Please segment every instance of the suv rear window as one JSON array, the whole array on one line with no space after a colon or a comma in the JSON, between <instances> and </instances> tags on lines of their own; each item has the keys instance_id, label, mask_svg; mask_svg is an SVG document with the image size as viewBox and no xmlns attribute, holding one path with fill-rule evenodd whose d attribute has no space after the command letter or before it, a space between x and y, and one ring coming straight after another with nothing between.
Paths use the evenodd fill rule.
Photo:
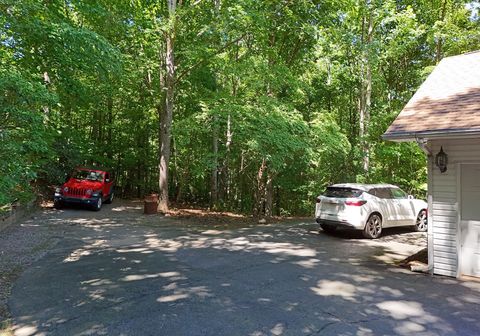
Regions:
<instances>
[{"instance_id":1,"label":"suv rear window","mask_svg":"<svg viewBox=\"0 0 480 336\"><path fill-rule=\"evenodd\" d=\"M351 198L358 197L364 192L361 190L352 188L342 187L327 187L326 191L324 192L324 196L328 197L345 198Z\"/></svg>"}]
</instances>

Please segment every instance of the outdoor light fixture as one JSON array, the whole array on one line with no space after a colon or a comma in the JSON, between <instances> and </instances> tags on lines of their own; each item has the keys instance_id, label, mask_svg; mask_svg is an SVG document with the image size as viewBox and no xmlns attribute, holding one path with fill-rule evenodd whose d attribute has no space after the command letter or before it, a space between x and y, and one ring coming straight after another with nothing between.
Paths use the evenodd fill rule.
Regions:
<instances>
[{"instance_id":1,"label":"outdoor light fixture","mask_svg":"<svg viewBox=\"0 0 480 336\"><path fill-rule=\"evenodd\" d=\"M435 157L435 163L438 168L439 168L441 173L443 173L448 170L447 169L448 158L447 154L443 151L443 147L441 147L440 151Z\"/></svg>"}]
</instances>

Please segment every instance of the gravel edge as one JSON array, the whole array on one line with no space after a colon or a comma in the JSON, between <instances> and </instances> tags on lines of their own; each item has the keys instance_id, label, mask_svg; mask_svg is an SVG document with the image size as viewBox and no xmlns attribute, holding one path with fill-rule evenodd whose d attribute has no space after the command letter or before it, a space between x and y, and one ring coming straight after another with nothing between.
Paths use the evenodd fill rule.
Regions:
<instances>
[{"instance_id":1,"label":"gravel edge","mask_svg":"<svg viewBox=\"0 0 480 336\"><path fill-rule=\"evenodd\" d=\"M11 316L8 305L8 301L15 281L19 278L25 269L29 267L32 263L41 258L58 242L58 238L54 237L54 231L47 221L45 223L45 209L35 208L25 215L19 220L0 231L0 336L11 336L13 333L11 322Z\"/></svg>"}]
</instances>

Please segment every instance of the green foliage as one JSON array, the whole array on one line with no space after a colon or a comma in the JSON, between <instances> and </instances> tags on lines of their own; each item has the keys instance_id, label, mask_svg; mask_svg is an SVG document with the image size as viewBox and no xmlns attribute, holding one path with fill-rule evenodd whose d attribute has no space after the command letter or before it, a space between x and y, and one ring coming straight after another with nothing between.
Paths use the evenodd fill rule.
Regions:
<instances>
[{"instance_id":1,"label":"green foliage","mask_svg":"<svg viewBox=\"0 0 480 336\"><path fill-rule=\"evenodd\" d=\"M310 1L250 0L184 1L178 7L174 21L168 14L166 2L150 1L64 0L0 0L0 204L7 203L21 195L32 195L32 185L60 183L76 165L99 165L114 169L121 194L128 197L139 197L158 188L159 117L165 106L165 33L175 28L176 87L170 172L170 194L171 200L247 213L267 205L270 195L275 214L307 214L312 211L314 198L331 182L384 182L397 184L419 197L424 195L426 179L425 156L414 143L386 143L380 137L441 57L477 50L480 35L479 16L473 15L467 1L436 0L432 1ZM360 137L359 103L364 94L367 67L371 69L371 96L370 117L364 137ZM369 144L370 167L367 174L362 167L365 141ZM365 36L370 18L372 22L371 37Z\"/></svg>"},{"instance_id":2,"label":"green foliage","mask_svg":"<svg viewBox=\"0 0 480 336\"><path fill-rule=\"evenodd\" d=\"M31 190L30 182L36 178L41 166L50 153L51 131L47 125L48 115L48 108L55 102L54 97L42 86L13 68L6 69L0 68L0 107L0 117L0 157L0 204L6 204L17 198L26 197Z\"/></svg>"}]
</instances>

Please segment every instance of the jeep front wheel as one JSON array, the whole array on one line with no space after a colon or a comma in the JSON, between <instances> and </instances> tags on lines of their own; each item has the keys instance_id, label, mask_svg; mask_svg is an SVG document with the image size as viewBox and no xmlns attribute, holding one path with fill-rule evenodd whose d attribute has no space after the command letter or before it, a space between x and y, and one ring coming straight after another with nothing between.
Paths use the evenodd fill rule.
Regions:
<instances>
[{"instance_id":1,"label":"jeep front wheel","mask_svg":"<svg viewBox=\"0 0 480 336\"><path fill-rule=\"evenodd\" d=\"M96 211L100 211L100 210L102 206L102 197L100 194L100 196L97 200L97 201L94 206L94 210Z\"/></svg>"}]
</instances>

